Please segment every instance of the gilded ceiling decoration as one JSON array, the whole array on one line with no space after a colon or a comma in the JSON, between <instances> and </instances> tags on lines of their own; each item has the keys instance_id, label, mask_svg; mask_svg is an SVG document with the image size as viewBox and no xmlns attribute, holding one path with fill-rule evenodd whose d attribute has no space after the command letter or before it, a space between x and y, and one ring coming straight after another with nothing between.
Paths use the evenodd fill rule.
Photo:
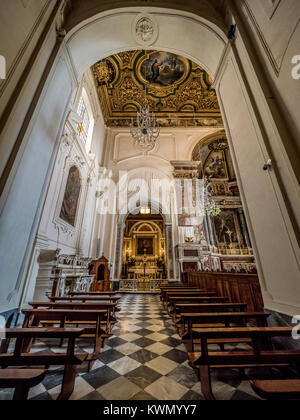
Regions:
<instances>
[{"instance_id":1,"label":"gilded ceiling decoration","mask_svg":"<svg viewBox=\"0 0 300 420\"><path fill-rule=\"evenodd\" d=\"M171 53L152 51L132 51L114 55L95 64L92 69L105 121L108 127L125 127L130 125L131 118L135 118L139 107L147 101L163 127L174 126L184 127L199 126L223 126L216 93L212 87L212 81L207 73L199 66L187 59Z\"/></svg>"}]
</instances>

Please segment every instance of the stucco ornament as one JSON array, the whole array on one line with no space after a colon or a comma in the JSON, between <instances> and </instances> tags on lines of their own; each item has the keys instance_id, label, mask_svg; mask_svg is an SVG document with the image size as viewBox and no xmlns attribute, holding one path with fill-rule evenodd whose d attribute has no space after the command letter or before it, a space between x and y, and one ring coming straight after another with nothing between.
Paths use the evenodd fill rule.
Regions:
<instances>
[{"instance_id":1,"label":"stucco ornament","mask_svg":"<svg viewBox=\"0 0 300 420\"><path fill-rule=\"evenodd\" d=\"M139 14L135 19L133 23L133 36L136 42L140 45L145 47L153 45L156 41L158 37L158 25L153 15L147 14Z\"/></svg>"}]
</instances>

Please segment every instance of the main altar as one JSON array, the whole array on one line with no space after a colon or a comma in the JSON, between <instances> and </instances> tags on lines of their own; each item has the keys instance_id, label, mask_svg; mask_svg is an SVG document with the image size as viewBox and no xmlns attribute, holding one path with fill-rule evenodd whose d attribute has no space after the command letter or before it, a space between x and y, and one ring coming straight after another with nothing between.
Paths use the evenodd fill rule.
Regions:
<instances>
[{"instance_id":1,"label":"main altar","mask_svg":"<svg viewBox=\"0 0 300 420\"><path fill-rule=\"evenodd\" d=\"M137 215L130 215L126 222L123 251L123 255L122 278L120 282L120 290L146 292L153 291L159 289L160 282L166 279L166 253L165 230L164 222L161 215L152 215L147 206L145 209L141 209L141 213Z\"/></svg>"}]
</instances>

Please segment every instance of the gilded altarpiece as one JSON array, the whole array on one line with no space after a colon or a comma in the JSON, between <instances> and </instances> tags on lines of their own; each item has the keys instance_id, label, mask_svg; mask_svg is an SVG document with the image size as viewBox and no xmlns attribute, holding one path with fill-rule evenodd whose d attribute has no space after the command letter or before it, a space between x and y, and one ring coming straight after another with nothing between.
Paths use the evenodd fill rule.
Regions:
<instances>
[{"instance_id":1,"label":"gilded altarpiece","mask_svg":"<svg viewBox=\"0 0 300 420\"><path fill-rule=\"evenodd\" d=\"M147 288L147 283L154 280L161 280L166 277L167 256L166 253L165 226L161 215L151 216L143 220L141 215L139 216L129 216L126 222L123 250L123 256L122 279L135 280L140 283L139 288L142 289Z\"/></svg>"}]
</instances>

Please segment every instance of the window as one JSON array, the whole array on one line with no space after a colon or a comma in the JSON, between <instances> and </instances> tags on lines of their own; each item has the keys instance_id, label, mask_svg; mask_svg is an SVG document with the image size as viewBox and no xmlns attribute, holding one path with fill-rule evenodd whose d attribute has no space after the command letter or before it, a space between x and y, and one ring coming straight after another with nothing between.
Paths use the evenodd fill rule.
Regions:
<instances>
[{"instance_id":1,"label":"window","mask_svg":"<svg viewBox=\"0 0 300 420\"><path fill-rule=\"evenodd\" d=\"M79 102L77 113L81 117L82 121L82 122L78 124L77 128L79 137L86 143L89 131L90 123L89 114L88 116L87 108L83 99L82 97Z\"/></svg>"}]
</instances>

